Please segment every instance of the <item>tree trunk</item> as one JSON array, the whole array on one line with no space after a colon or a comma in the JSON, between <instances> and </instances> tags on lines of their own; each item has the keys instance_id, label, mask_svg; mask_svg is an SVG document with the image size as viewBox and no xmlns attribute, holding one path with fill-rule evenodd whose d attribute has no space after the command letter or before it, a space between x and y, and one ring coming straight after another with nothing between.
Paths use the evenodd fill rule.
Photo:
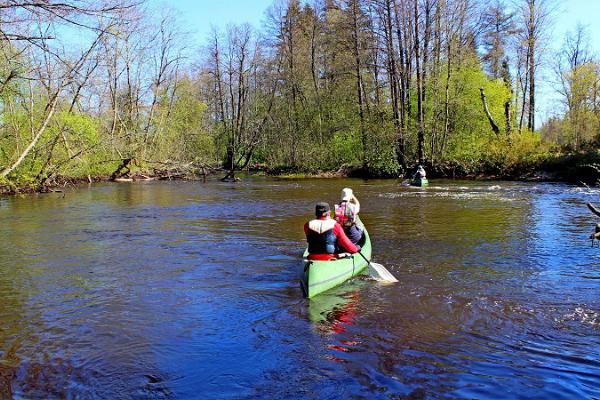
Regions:
<instances>
[{"instance_id":1,"label":"tree trunk","mask_svg":"<svg viewBox=\"0 0 600 400\"><path fill-rule=\"evenodd\" d=\"M360 34L358 22L358 0L352 0L352 5L353 39L353 48L355 65L354 65L356 77L356 90L359 113L360 133L362 145L362 161L363 167L366 167L367 162L366 151L367 148L363 106L364 102L363 93L363 85L361 71L360 46L359 40L360 40L359 34Z\"/></svg>"},{"instance_id":2,"label":"tree trunk","mask_svg":"<svg viewBox=\"0 0 600 400\"><path fill-rule=\"evenodd\" d=\"M404 143L404 134L401 119L399 105L399 82L397 70L396 60L393 42L393 31L391 19L392 17L391 0L385 0L385 6L384 19L385 23L384 28L387 53L387 60L388 72L390 83L390 91L395 131L396 131L396 156L398 163L404 172L405 167L404 152L405 154Z\"/></svg>"},{"instance_id":3,"label":"tree trunk","mask_svg":"<svg viewBox=\"0 0 600 400\"><path fill-rule=\"evenodd\" d=\"M410 78L408 72L405 49L406 34L403 35L403 25L399 22L402 20L401 16L404 11L404 0L401 0L401 9L399 9L398 2L394 1L394 9L396 25L396 33L398 44L399 65L398 66L399 71L398 84L398 97L400 121L400 134L397 139L396 152L397 160L403 172L407 170L407 164L405 146L405 136L407 124L406 122L408 81Z\"/></svg>"},{"instance_id":4,"label":"tree trunk","mask_svg":"<svg viewBox=\"0 0 600 400\"><path fill-rule=\"evenodd\" d=\"M440 69L441 59L442 35L441 28L441 7L438 1L436 5L434 20L435 20L433 53L432 56L433 61L432 76L433 86L432 90L433 98L433 106L431 120L430 149L430 161L432 166L434 166L438 140L438 129L439 107L439 82L441 73Z\"/></svg>"},{"instance_id":5,"label":"tree trunk","mask_svg":"<svg viewBox=\"0 0 600 400\"><path fill-rule=\"evenodd\" d=\"M486 100L483 87L481 87L480 90L481 98L484 110L492 129L496 135L500 135L500 131L498 126L494 120L493 117L489 111Z\"/></svg>"},{"instance_id":6,"label":"tree trunk","mask_svg":"<svg viewBox=\"0 0 600 400\"><path fill-rule=\"evenodd\" d=\"M414 32L415 36L414 41L415 56L416 66L415 64L417 81L417 102L418 124L418 160L419 164L424 164L424 133L425 135L423 104L423 91L422 72L420 66L421 61L420 58L419 23L418 18L418 0L413 0L414 8Z\"/></svg>"},{"instance_id":7,"label":"tree trunk","mask_svg":"<svg viewBox=\"0 0 600 400\"><path fill-rule=\"evenodd\" d=\"M17 159L17 160L7 167L0 173L0 177L5 177L17 168L23 161L36 144L44 132L49 122L53 116L55 111L59 96L62 86L57 91L52 97L46 108L46 116L42 124L35 135L32 140Z\"/></svg>"},{"instance_id":8,"label":"tree trunk","mask_svg":"<svg viewBox=\"0 0 600 400\"><path fill-rule=\"evenodd\" d=\"M529 99L528 122L527 129L534 132L535 126L535 57L536 35L536 20L535 15L537 11L535 7L535 0L529 0L529 11L528 34L528 58L529 80Z\"/></svg>"}]
</instances>

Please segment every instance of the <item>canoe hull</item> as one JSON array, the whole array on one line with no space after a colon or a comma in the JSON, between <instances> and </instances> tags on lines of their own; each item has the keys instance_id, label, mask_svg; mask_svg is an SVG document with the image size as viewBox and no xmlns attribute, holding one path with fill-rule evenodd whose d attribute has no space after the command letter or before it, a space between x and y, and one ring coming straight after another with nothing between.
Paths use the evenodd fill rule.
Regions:
<instances>
[{"instance_id":1,"label":"canoe hull","mask_svg":"<svg viewBox=\"0 0 600 400\"><path fill-rule=\"evenodd\" d=\"M369 263L357 253L344 258L329 261L307 260L308 252L305 250L300 272L300 279L304 295L309 298L313 297L323 292L339 285L351 278L363 272ZM365 228L361 248L361 252L369 261L371 258L371 244L369 234Z\"/></svg>"},{"instance_id":2,"label":"canoe hull","mask_svg":"<svg viewBox=\"0 0 600 400\"><path fill-rule=\"evenodd\" d=\"M424 187L428 186L428 180L426 179L416 179L410 182L411 186Z\"/></svg>"}]
</instances>

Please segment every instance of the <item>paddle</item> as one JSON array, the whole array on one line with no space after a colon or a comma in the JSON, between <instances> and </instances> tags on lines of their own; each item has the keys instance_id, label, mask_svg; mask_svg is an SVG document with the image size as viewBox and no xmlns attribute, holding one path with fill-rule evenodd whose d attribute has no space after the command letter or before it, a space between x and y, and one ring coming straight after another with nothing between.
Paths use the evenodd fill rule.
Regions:
<instances>
[{"instance_id":1,"label":"paddle","mask_svg":"<svg viewBox=\"0 0 600 400\"><path fill-rule=\"evenodd\" d=\"M382 264L374 263L369 260L359 251L358 254L360 254L363 259L368 263L370 275L373 278L379 281L392 282L399 282Z\"/></svg>"}]
</instances>

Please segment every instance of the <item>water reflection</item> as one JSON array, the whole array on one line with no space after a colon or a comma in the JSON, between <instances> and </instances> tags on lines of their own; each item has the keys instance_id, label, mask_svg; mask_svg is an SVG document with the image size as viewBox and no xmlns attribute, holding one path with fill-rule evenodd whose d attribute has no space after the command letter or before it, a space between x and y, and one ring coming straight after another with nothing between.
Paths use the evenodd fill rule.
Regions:
<instances>
[{"instance_id":1,"label":"water reflection","mask_svg":"<svg viewBox=\"0 0 600 400\"><path fill-rule=\"evenodd\" d=\"M332 351L324 355L324 358L336 362L345 362L340 353L347 353L353 351L353 348L360 343L352 337L352 333L349 329L359 315L359 304L361 295L359 290L347 291L348 287L343 289L334 289L308 300L309 314L310 320L314 323L314 327L318 334L324 337L326 341L325 348ZM344 286L355 285L355 283L349 283Z\"/></svg>"}]
</instances>

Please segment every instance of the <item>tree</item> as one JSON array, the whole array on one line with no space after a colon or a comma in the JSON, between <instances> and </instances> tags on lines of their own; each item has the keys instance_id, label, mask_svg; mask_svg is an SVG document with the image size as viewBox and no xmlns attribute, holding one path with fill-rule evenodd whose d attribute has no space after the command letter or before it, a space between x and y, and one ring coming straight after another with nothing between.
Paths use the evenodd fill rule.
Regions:
<instances>
[{"instance_id":1,"label":"tree","mask_svg":"<svg viewBox=\"0 0 600 400\"><path fill-rule=\"evenodd\" d=\"M578 25L575 31L567 34L555 68L559 81L558 92L562 97L565 110L565 117L561 142L577 151L584 144L590 141L600 134L599 125L600 120L598 92L600 88L600 64L593 59L589 50L589 40L586 30L582 25Z\"/></svg>"},{"instance_id":2,"label":"tree","mask_svg":"<svg viewBox=\"0 0 600 400\"><path fill-rule=\"evenodd\" d=\"M483 33L482 42L485 51L482 60L485 64L489 75L494 79L503 78L503 72L504 70L503 63L507 57L506 51L507 45L513 35L517 33L516 26L514 20L514 13L508 12L503 0L496 0L493 4L486 8L482 16Z\"/></svg>"},{"instance_id":3,"label":"tree","mask_svg":"<svg viewBox=\"0 0 600 400\"><path fill-rule=\"evenodd\" d=\"M553 9L553 0L522 0L521 15L520 25L521 24L520 35L521 45L525 50L525 59L524 63L525 73L524 82L522 85L522 92L523 96L522 101L521 121L518 129L522 129L523 116L527 113L527 129L531 131L535 130L536 81L537 77L536 73L540 64L545 36L550 26L550 19Z\"/></svg>"},{"instance_id":4,"label":"tree","mask_svg":"<svg viewBox=\"0 0 600 400\"><path fill-rule=\"evenodd\" d=\"M85 67L88 59L110 28L99 25L93 28L98 33L89 48L83 51L79 58L71 62L65 57L50 49L44 34L35 37L24 34L3 33L5 39L9 41L13 39L34 43L41 52L40 56L45 61L31 72L38 75L36 80L46 89L45 104L42 118L38 127L34 127L34 105L33 98L30 99L29 117L32 134L31 140L16 156L12 161L0 171L0 177L4 178L17 169L34 148L48 127L57 109L61 95L68 87L73 84L77 75L81 74ZM64 8L56 8L50 5L36 4L30 9L26 8L24 12L40 13L43 17L45 12L52 16L61 11L67 14L78 12L84 14L86 9L80 9L65 3ZM19 7L9 4L0 3L0 7L5 9L15 14L19 14L23 10ZM81 90L81 85L76 89L71 105L71 111ZM63 69L51 66L50 57L57 59ZM39 21L38 28L41 32L48 29L46 25L47 21ZM3 86L7 85L10 79L6 78ZM84 83L89 77L89 69L84 80ZM14 74L12 69L9 77ZM30 90L32 97L34 90ZM71 24L75 22L68 20Z\"/></svg>"}]
</instances>

